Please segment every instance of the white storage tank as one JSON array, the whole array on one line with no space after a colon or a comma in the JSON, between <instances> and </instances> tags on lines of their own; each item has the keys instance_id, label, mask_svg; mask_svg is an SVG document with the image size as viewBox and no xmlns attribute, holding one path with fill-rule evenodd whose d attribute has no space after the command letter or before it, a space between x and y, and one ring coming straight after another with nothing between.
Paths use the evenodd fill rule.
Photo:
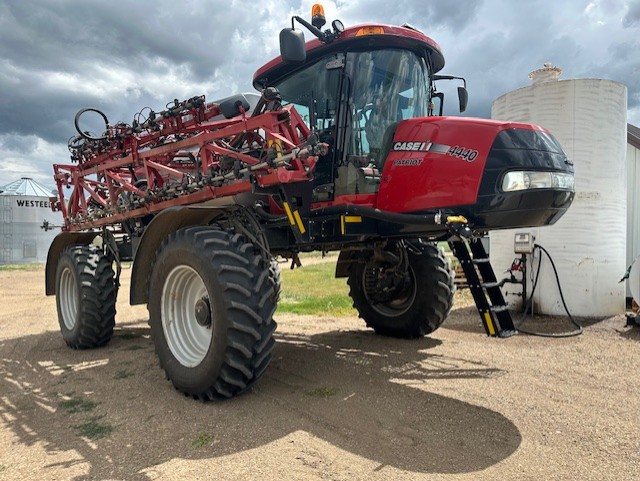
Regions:
<instances>
[{"instance_id":1,"label":"white storage tank","mask_svg":"<svg viewBox=\"0 0 640 481\"><path fill-rule=\"evenodd\" d=\"M41 228L44 221L48 221L50 225L60 226L63 222L61 213L51 211L50 204L51 190L30 178L25 177L0 188L0 264L27 263L45 262L49 247L59 228L46 231Z\"/></svg>"},{"instance_id":2,"label":"white storage tank","mask_svg":"<svg viewBox=\"0 0 640 481\"><path fill-rule=\"evenodd\" d=\"M628 123L627 128L627 196L628 201L627 210L627 265L630 265L637 256L640 256L640 128ZM627 297L632 297L629 287L629 283L627 283Z\"/></svg>"},{"instance_id":3,"label":"white storage tank","mask_svg":"<svg viewBox=\"0 0 640 481\"><path fill-rule=\"evenodd\" d=\"M515 232L532 232L536 242L549 251L557 266L566 303L573 315L590 317L607 316L625 312L625 284L618 282L626 269L626 226L627 222L626 145L627 90L624 85L614 81L597 79L558 80L561 70L549 63L542 68L530 73L532 85L507 93L492 103L492 118L538 124L551 131L574 164L576 196L568 212L554 225L541 228L491 232L490 237L490 260L498 276L508 268L515 256L513 252L514 236ZM552 315L564 314L554 274L548 260L544 257L539 283L533 299L535 312ZM522 303L521 297L508 295L507 300L513 305ZM518 289L508 283L504 290L511 293Z\"/></svg>"}]
</instances>

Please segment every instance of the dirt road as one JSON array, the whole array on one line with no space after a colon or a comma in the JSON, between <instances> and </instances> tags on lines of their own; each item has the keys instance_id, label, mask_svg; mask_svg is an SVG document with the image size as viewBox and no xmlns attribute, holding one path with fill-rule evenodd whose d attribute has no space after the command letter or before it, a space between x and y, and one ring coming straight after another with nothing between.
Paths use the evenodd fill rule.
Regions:
<instances>
[{"instance_id":1,"label":"dirt road","mask_svg":"<svg viewBox=\"0 0 640 481\"><path fill-rule=\"evenodd\" d=\"M377 337L355 318L331 319L280 316L274 360L255 390L229 402L204 404L182 396L165 380L152 349L145 307L128 307L128 271L124 271L114 339L106 348L78 352L66 348L58 331L54 299L43 296L43 271L31 272L0 272L0 480L83 480L87 479L160 480L187 479L242 480L627 480L640 478L640 394L639 388L640 330L625 328L621 316L590 325L582 337L558 340L519 336L504 341L485 338L473 307L456 307L444 326L428 338L411 342Z\"/></svg>"}]
</instances>

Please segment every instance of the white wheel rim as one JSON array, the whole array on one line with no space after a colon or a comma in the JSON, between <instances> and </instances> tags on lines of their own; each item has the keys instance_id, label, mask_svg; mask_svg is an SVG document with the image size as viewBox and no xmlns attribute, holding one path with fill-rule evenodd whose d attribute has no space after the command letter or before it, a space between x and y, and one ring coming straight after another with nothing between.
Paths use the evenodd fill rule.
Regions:
<instances>
[{"instance_id":1,"label":"white wheel rim","mask_svg":"<svg viewBox=\"0 0 640 481\"><path fill-rule=\"evenodd\" d=\"M65 267L61 274L59 284L59 294L58 296L60 309L64 325L68 330L72 330L76 324L78 309L78 287L72 271L69 267Z\"/></svg>"},{"instance_id":2,"label":"white wheel rim","mask_svg":"<svg viewBox=\"0 0 640 481\"><path fill-rule=\"evenodd\" d=\"M194 367L201 363L207 354L212 338L212 324L205 326L198 324L195 311L196 303L201 299L208 296L206 287L200 276L193 268L184 265L175 267L168 275L163 286L161 302L161 316L163 332L170 351L179 363L187 367Z\"/></svg>"}]
</instances>

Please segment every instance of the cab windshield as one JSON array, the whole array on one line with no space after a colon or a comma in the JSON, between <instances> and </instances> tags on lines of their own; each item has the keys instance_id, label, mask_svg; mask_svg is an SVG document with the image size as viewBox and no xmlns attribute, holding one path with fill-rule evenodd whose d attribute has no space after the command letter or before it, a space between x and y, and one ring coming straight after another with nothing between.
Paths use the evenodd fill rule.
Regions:
<instances>
[{"instance_id":1,"label":"cab windshield","mask_svg":"<svg viewBox=\"0 0 640 481\"><path fill-rule=\"evenodd\" d=\"M349 96L350 102L350 121L351 133L347 153L354 160L358 157L361 163L368 161L380 169L387 155L383 145L386 135L391 136L398 121L410 118L428 116L429 78L426 62L410 50L385 49L363 52L352 52L347 55L347 74L351 81Z\"/></svg>"},{"instance_id":2,"label":"cab windshield","mask_svg":"<svg viewBox=\"0 0 640 481\"><path fill-rule=\"evenodd\" d=\"M329 198L335 195L370 193L378 191L380 177L397 124L401 120L428 115L430 85L429 81L428 66L424 58L411 51L398 49L377 49L377 50L334 53L304 67L276 84L285 104L293 104L308 125L318 136L321 142L329 144L329 153L318 160L314 175L315 192L319 200L324 194Z\"/></svg>"}]
</instances>

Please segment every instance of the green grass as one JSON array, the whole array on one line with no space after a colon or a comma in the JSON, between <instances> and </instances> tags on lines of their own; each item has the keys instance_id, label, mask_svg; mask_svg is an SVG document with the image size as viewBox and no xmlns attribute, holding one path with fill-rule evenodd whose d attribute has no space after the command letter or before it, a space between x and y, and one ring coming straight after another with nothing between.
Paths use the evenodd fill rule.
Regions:
<instances>
[{"instance_id":1,"label":"green grass","mask_svg":"<svg viewBox=\"0 0 640 481\"><path fill-rule=\"evenodd\" d=\"M97 422L101 417L94 417L87 422L79 425L73 426L77 431L79 435L94 440L100 439L110 435L114 428L109 424L105 424Z\"/></svg>"},{"instance_id":2,"label":"green grass","mask_svg":"<svg viewBox=\"0 0 640 481\"><path fill-rule=\"evenodd\" d=\"M211 444L213 441L213 437L209 434L205 432L201 432L192 442L191 444L193 448L197 449L202 448L206 446Z\"/></svg>"},{"instance_id":3,"label":"green grass","mask_svg":"<svg viewBox=\"0 0 640 481\"><path fill-rule=\"evenodd\" d=\"M8 264L0 265L0 271L38 271L44 269L44 264L37 263L35 264Z\"/></svg>"},{"instance_id":4,"label":"green grass","mask_svg":"<svg viewBox=\"0 0 640 481\"><path fill-rule=\"evenodd\" d=\"M120 330L114 332L114 337L121 338L119 339L127 340L136 339L142 337L142 334L141 334L137 332L130 331Z\"/></svg>"},{"instance_id":5,"label":"green grass","mask_svg":"<svg viewBox=\"0 0 640 481\"><path fill-rule=\"evenodd\" d=\"M99 404L95 402L85 399L75 398L73 399L64 400L59 403L60 407L70 414L82 412L87 412L92 410Z\"/></svg>"},{"instance_id":6,"label":"green grass","mask_svg":"<svg viewBox=\"0 0 640 481\"><path fill-rule=\"evenodd\" d=\"M451 252L451 250L448 242L442 241L443 242L438 242L438 246L443 249L446 253Z\"/></svg>"},{"instance_id":7,"label":"green grass","mask_svg":"<svg viewBox=\"0 0 640 481\"><path fill-rule=\"evenodd\" d=\"M339 317L357 315L352 306L352 302L348 294L349 290L345 279L334 279L335 260L305 266L291 270L283 265L281 270L283 287L282 293L278 308L278 313L290 313L308 315L325 315Z\"/></svg>"},{"instance_id":8,"label":"green grass","mask_svg":"<svg viewBox=\"0 0 640 481\"><path fill-rule=\"evenodd\" d=\"M319 387L307 392L308 395L315 397L325 398L336 395L337 393L337 389L332 387Z\"/></svg>"},{"instance_id":9,"label":"green grass","mask_svg":"<svg viewBox=\"0 0 640 481\"><path fill-rule=\"evenodd\" d=\"M114 376L114 379L125 379L130 377L134 375L134 372L126 369L124 369L116 372Z\"/></svg>"}]
</instances>

